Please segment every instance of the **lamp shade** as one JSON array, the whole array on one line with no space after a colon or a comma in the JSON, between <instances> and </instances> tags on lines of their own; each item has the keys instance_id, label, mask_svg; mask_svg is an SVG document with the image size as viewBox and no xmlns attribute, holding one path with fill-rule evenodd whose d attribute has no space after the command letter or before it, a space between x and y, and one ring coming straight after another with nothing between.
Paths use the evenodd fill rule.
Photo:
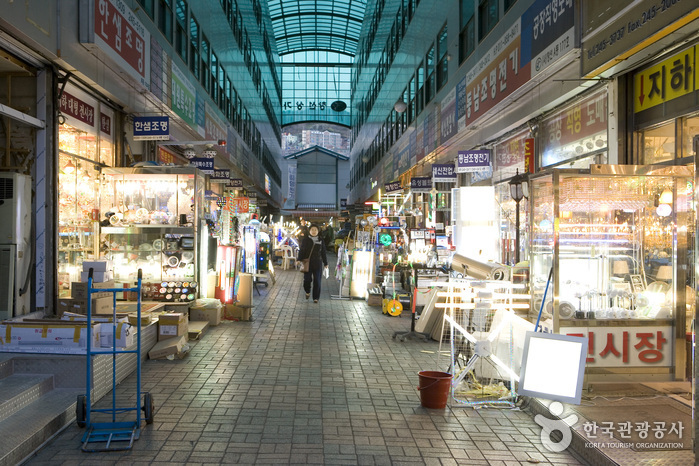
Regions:
<instances>
[{"instance_id":1,"label":"lamp shade","mask_svg":"<svg viewBox=\"0 0 699 466\"><path fill-rule=\"evenodd\" d=\"M616 275L620 275L629 274L629 266L627 261L619 260L613 262L613 274Z\"/></svg>"},{"instance_id":2,"label":"lamp shade","mask_svg":"<svg viewBox=\"0 0 699 466\"><path fill-rule=\"evenodd\" d=\"M656 280L671 280L673 276L672 267L673 266L667 265L663 265L658 268L658 271L656 276Z\"/></svg>"},{"instance_id":3,"label":"lamp shade","mask_svg":"<svg viewBox=\"0 0 699 466\"><path fill-rule=\"evenodd\" d=\"M402 97L394 104L394 110L399 113L401 113L405 112L407 108L407 104L404 101Z\"/></svg>"}]
</instances>

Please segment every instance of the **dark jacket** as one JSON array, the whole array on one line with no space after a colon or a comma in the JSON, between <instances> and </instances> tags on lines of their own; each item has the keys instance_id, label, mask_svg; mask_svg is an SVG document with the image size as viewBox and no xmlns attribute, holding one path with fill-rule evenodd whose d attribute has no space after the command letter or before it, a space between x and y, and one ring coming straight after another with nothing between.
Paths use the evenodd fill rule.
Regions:
<instances>
[{"instance_id":1,"label":"dark jacket","mask_svg":"<svg viewBox=\"0 0 699 466\"><path fill-rule=\"evenodd\" d=\"M314 243L310 236L307 236L302 239L297 259L302 260L310 257L309 267L309 271L315 271L321 269L328 264L326 253L326 248L324 243L321 239L319 243Z\"/></svg>"}]
</instances>

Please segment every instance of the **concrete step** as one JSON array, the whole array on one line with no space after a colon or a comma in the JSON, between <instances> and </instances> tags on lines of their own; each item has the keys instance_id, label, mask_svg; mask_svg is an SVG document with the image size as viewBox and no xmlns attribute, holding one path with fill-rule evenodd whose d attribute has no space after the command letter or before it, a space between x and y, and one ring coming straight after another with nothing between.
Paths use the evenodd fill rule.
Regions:
<instances>
[{"instance_id":1,"label":"concrete step","mask_svg":"<svg viewBox=\"0 0 699 466\"><path fill-rule=\"evenodd\" d=\"M10 357L5 356L7 355L2 355L3 359L0 362L0 380L13 374L13 359Z\"/></svg>"},{"instance_id":2,"label":"concrete step","mask_svg":"<svg viewBox=\"0 0 699 466\"><path fill-rule=\"evenodd\" d=\"M75 403L80 390L72 389L54 389L0 422L0 466L20 464L31 455L43 444L57 433L65 426L75 420Z\"/></svg>"},{"instance_id":3,"label":"concrete step","mask_svg":"<svg viewBox=\"0 0 699 466\"><path fill-rule=\"evenodd\" d=\"M43 395L51 391L54 387L53 375L25 374L14 374L0 379L0 422L37 400Z\"/></svg>"}]
</instances>

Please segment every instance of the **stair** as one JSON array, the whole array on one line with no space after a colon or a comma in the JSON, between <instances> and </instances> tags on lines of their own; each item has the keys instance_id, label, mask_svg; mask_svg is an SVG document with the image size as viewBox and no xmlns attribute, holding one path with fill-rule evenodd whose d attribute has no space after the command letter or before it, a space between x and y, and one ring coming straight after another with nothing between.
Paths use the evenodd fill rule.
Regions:
<instances>
[{"instance_id":1,"label":"stair","mask_svg":"<svg viewBox=\"0 0 699 466\"><path fill-rule=\"evenodd\" d=\"M77 396L85 393L85 369L86 357L82 355L70 355L15 353L0 353L0 466L7 466L20 464L29 459L34 452L64 428L75 421L75 408ZM92 358L93 383L92 388L92 401L96 402L112 390L112 358L108 355L99 355ZM131 354L119 354L117 358L117 384L136 369L136 357ZM151 324L142 330L142 360L146 358L148 352L157 341L157 324ZM135 344L128 349L136 350Z\"/></svg>"},{"instance_id":2,"label":"stair","mask_svg":"<svg viewBox=\"0 0 699 466\"><path fill-rule=\"evenodd\" d=\"M56 389L54 375L39 373L16 373L17 359L10 357L0 361L0 465L14 465L19 463L74 418L74 407L78 389ZM24 359L20 367L27 366Z\"/></svg>"}]
</instances>

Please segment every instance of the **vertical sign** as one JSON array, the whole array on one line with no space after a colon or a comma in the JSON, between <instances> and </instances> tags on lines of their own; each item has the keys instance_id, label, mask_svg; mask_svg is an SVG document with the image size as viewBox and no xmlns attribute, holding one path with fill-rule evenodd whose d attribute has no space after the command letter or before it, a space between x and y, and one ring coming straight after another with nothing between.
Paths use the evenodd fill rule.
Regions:
<instances>
[{"instance_id":1,"label":"vertical sign","mask_svg":"<svg viewBox=\"0 0 699 466\"><path fill-rule=\"evenodd\" d=\"M535 165L534 161L535 159L535 138L526 138L524 141L524 149L525 167L525 171L529 173L534 173L534 169Z\"/></svg>"},{"instance_id":2,"label":"vertical sign","mask_svg":"<svg viewBox=\"0 0 699 466\"><path fill-rule=\"evenodd\" d=\"M190 82L186 76L174 63L171 68L172 89L171 104L172 110L182 118L187 123L196 130L197 126L195 117L196 113L196 88Z\"/></svg>"},{"instance_id":3,"label":"vertical sign","mask_svg":"<svg viewBox=\"0 0 699 466\"><path fill-rule=\"evenodd\" d=\"M458 125L456 117L456 88L453 88L441 102L441 143L443 144L455 135L457 134Z\"/></svg>"},{"instance_id":4,"label":"vertical sign","mask_svg":"<svg viewBox=\"0 0 699 466\"><path fill-rule=\"evenodd\" d=\"M150 83L150 34L123 0L96 0L94 30L94 40L96 45L108 56L142 85L148 88Z\"/></svg>"}]
</instances>

